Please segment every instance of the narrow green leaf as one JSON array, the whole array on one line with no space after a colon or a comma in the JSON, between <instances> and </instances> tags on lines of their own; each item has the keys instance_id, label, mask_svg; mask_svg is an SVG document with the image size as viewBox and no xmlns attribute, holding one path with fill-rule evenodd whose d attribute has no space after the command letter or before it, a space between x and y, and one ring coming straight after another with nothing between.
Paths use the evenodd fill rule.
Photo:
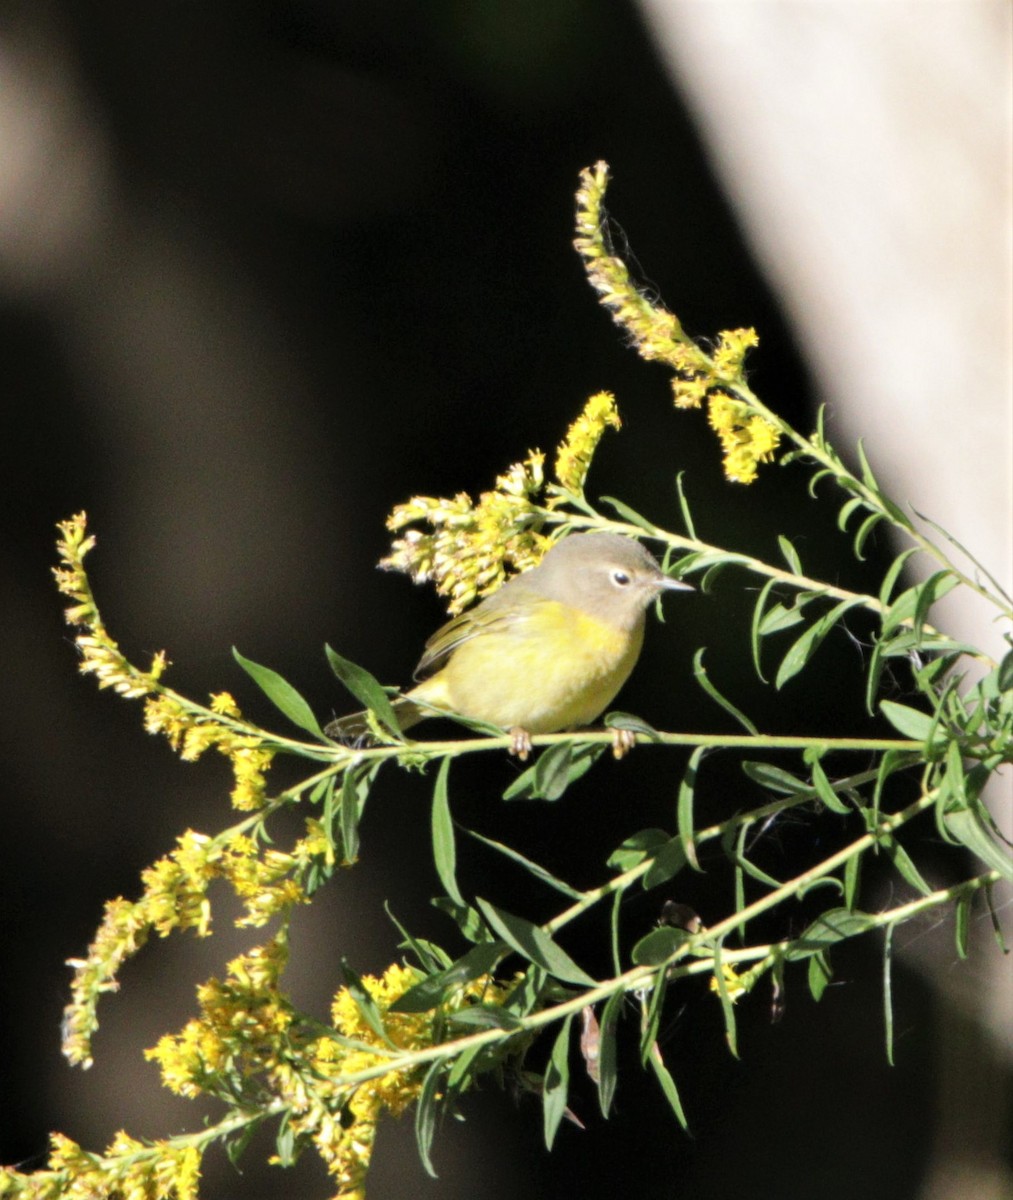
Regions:
<instances>
[{"instance_id":1,"label":"narrow green leaf","mask_svg":"<svg viewBox=\"0 0 1013 1200\"><path fill-rule=\"evenodd\" d=\"M844 905L848 911L854 911L860 882L862 854L855 854L846 861L844 875Z\"/></svg>"},{"instance_id":2,"label":"narrow green leaf","mask_svg":"<svg viewBox=\"0 0 1013 1200\"><path fill-rule=\"evenodd\" d=\"M508 846L469 829L463 829L470 837L496 851L522 867L536 879L571 899L583 899L584 893L554 876L546 869Z\"/></svg>"},{"instance_id":3,"label":"narrow green leaf","mask_svg":"<svg viewBox=\"0 0 1013 1200\"><path fill-rule=\"evenodd\" d=\"M832 972L829 957L826 951L821 951L811 956L809 960L808 973L808 985L814 1000L819 1002L832 978Z\"/></svg>"},{"instance_id":4,"label":"narrow green leaf","mask_svg":"<svg viewBox=\"0 0 1013 1200\"><path fill-rule=\"evenodd\" d=\"M706 748L701 746L696 748L690 758L679 786L677 805L677 824L678 834L686 860L694 871L702 872L696 853L693 802L697 773Z\"/></svg>"},{"instance_id":5,"label":"narrow green leaf","mask_svg":"<svg viewBox=\"0 0 1013 1200\"><path fill-rule=\"evenodd\" d=\"M863 498L859 496L852 498L845 502L841 509L837 519L837 527L841 532L845 532L847 527L848 522L851 516L856 510L865 506L865 502Z\"/></svg>"},{"instance_id":6,"label":"narrow green leaf","mask_svg":"<svg viewBox=\"0 0 1013 1200\"><path fill-rule=\"evenodd\" d=\"M503 800L541 800L554 801L560 798L570 785L586 773L607 748L599 744L588 744L577 746L564 742L548 747L542 751L532 766L523 771L503 793Z\"/></svg>"},{"instance_id":7,"label":"narrow green leaf","mask_svg":"<svg viewBox=\"0 0 1013 1200\"><path fill-rule=\"evenodd\" d=\"M413 1013L430 1011L440 1003L447 991L489 972L504 955L506 948L501 942L483 942L471 947L469 951L447 969L425 978L408 990L390 1006L390 1011Z\"/></svg>"},{"instance_id":8,"label":"narrow green leaf","mask_svg":"<svg viewBox=\"0 0 1013 1200\"><path fill-rule=\"evenodd\" d=\"M606 727L610 728L627 730L651 742L660 743L662 739L660 733L640 717L621 711L612 711L606 715L603 722ZM599 747L600 751L605 747Z\"/></svg>"},{"instance_id":9,"label":"narrow green leaf","mask_svg":"<svg viewBox=\"0 0 1013 1200\"><path fill-rule=\"evenodd\" d=\"M934 717L909 706L883 699L878 706L893 728L906 737L923 742L927 741L936 726Z\"/></svg>"},{"instance_id":10,"label":"narrow green leaf","mask_svg":"<svg viewBox=\"0 0 1013 1200\"><path fill-rule=\"evenodd\" d=\"M958 897L955 903L955 939L957 955L961 959L966 959L968 952L971 912L973 897L970 892L965 892Z\"/></svg>"},{"instance_id":11,"label":"narrow green leaf","mask_svg":"<svg viewBox=\"0 0 1013 1200\"><path fill-rule=\"evenodd\" d=\"M332 670L342 684L365 708L373 711L378 720L393 736L400 738L402 733L389 698L385 690L373 676L363 668L342 657L326 644L325 653Z\"/></svg>"},{"instance_id":12,"label":"narrow green leaf","mask_svg":"<svg viewBox=\"0 0 1013 1200\"><path fill-rule=\"evenodd\" d=\"M706 648L700 647L694 656L693 665L694 675L697 682L708 695L714 700L748 732L757 737L759 732L756 726L733 704L722 695L710 679L706 670L703 665L703 658Z\"/></svg>"},{"instance_id":13,"label":"narrow green leaf","mask_svg":"<svg viewBox=\"0 0 1013 1200\"><path fill-rule=\"evenodd\" d=\"M493 940L484 922L478 912L468 904L459 904L447 896L433 898L432 902L433 906L450 916L466 939L473 943L486 942Z\"/></svg>"},{"instance_id":14,"label":"narrow green leaf","mask_svg":"<svg viewBox=\"0 0 1013 1200\"><path fill-rule=\"evenodd\" d=\"M653 536L657 531L657 527L622 501L610 496L602 496L601 500L606 503L621 517L628 522L642 529Z\"/></svg>"},{"instance_id":15,"label":"narrow green leaf","mask_svg":"<svg viewBox=\"0 0 1013 1200\"><path fill-rule=\"evenodd\" d=\"M256 663L244 657L234 646L232 652L235 659L259 687L264 694L294 725L325 741L323 733L310 707L303 697L279 674L270 668Z\"/></svg>"},{"instance_id":16,"label":"narrow green leaf","mask_svg":"<svg viewBox=\"0 0 1013 1200\"><path fill-rule=\"evenodd\" d=\"M584 986L593 986L595 981L566 954L544 930L523 918L503 910L478 897L476 903L491 928L510 946L525 958L544 968L550 974L561 981Z\"/></svg>"},{"instance_id":17,"label":"narrow green leaf","mask_svg":"<svg viewBox=\"0 0 1013 1200\"><path fill-rule=\"evenodd\" d=\"M913 618L914 629L917 635L921 636L926 617L933 604L959 584L959 578L949 569L936 572L921 584L917 588L918 595Z\"/></svg>"},{"instance_id":18,"label":"narrow green leaf","mask_svg":"<svg viewBox=\"0 0 1013 1200\"><path fill-rule=\"evenodd\" d=\"M664 968L654 974L648 1000L642 990L640 994L642 1016L641 1021L640 1053L642 1066L647 1064L652 1048L656 1043L668 985L667 972Z\"/></svg>"},{"instance_id":19,"label":"narrow green leaf","mask_svg":"<svg viewBox=\"0 0 1013 1200\"><path fill-rule=\"evenodd\" d=\"M759 785L772 791L792 795L799 795L812 792L813 788L806 782L787 771L774 765L758 761L746 761L742 763L742 772Z\"/></svg>"},{"instance_id":20,"label":"narrow green leaf","mask_svg":"<svg viewBox=\"0 0 1013 1200\"><path fill-rule=\"evenodd\" d=\"M812 780L818 796L827 809L841 815L850 815L852 809L842 801L832 786L819 760L815 758L812 763Z\"/></svg>"},{"instance_id":21,"label":"narrow green leaf","mask_svg":"<svg viewBox=\"0 0 1013 1200\"><path fill-rule=\"evenodd\" d=\"M923 895L929 895L932 890L924 879L906 850L892 835L884 835L877 841L885 853L904 880Z\"/></svg>"},{"instance_id":22,"label":"narrow green leaf","mask_svg":"<svg viewBox=\"0 0 1013 1200\"><path fill-rule=\"evenodd\" d=\"M554 1043L544 1077L543 1096L544 1133L546 1148L551 1151L561 1121L566 1109L569 1081L569 1065L568 1061L569 1041L573 1015L572 1013L564 1021Z\"/></svg>"},{"instance_id":23,"label":"narrow green leaf","mask_svg":"<svg viewBox=\"0 0 1013 1200\"><path fill-rule=\"evenodd\" d=\"M469 1079L476 1060L484 1053L486 1048L482 1046L473 1046L456 1056L450 1068L446 1082L446 1093L459 1092Z\"/></svg>"},{"instance_id":24,"label":"narrow green leaf","mask_svg":"<svg viewBox=\"0 0 1013 1200\"><path fill-rule=\"evenodd\" d=\"M753 864L748 858L745 852L746 841L753 822L743 822L736 831L734 825L728 828L722 838L722 845L725 852L737 865L737 876L744 872L768 886L775 889L783 885L781 881L774 878ZM740 911L745 905L743 888L740 882L736 883L736 911Z\"/></svg>"},{"instance_id":25,"label":"narrow green leaf","mask_svg":"<svg viewBox=\"0 0 1013 1200\"><path fill-rule=\"evenodd\" d=\"M943 819L948 831L975 854L989 868L998 871L1007 881L1013 881L1013 861L1008 851L997 843L987 830L980 817L969 807L957 811L945 813Z\"/></svg>"},{"instance_id":26,"label":"narrow green leaf","mask_svg":"<svg viewBox=\"0 0 1013 1200\"><path fill-rule=\"evenodd\" d=\"M1009 650L1003 658L999 666L997 674L997 686L1000 693L1008 694L1013 692L1013 650Z\"/></svg>"},{"instance_id":27,"label":"narrow green leaf","mask_svg":"<svg viewBox=\"0 0 1013 1200\"><path fill-rule=\"evenodd\" d=\"M697 536L687 500L683 486L683 479L684 471L679 471L676 477L676 486L680 509L686 531L689 537L694 540L697 540Z\"/></svg>"},{"instance_id":28,"label":"narrow green leaf","mask_svg":"<svg viewBox=\"0 0 1013 1200\"><path fill-rule=\"evenodd\" d=\"M687 864L684 849L679 838L671 838L655 855L653 863L643 877L642 884L645 891L650 890L666 882L680 873Z\"/></svg>"},{"instance_id":29,"label":"narrow green leaf","mask_svg":"<svg viewBox=\"0 0 1013 1200\"><path fill-rule=\"evenodd\" d=\"M360 978L343 956L340 966L345 986L361 1017L369 1027L387 1046L396 1049L387 1032L380 1012L374 1000L363 984Z\"/></svg>"},{"instance_id":30,"label":"narrow green leaf","mask_svg":"<svg viewBox=\"0 0 1013 1200\"><path fill-rule=\"evenodd\" d=\"M785 951L785 958L790 961L798 961L851 937L859 935L876 926L876 920L872 915L837 907L823 913L796 939L788 945Z\"/></svg>"},{"instance_id":31,"label":"narrow green leaf","mask_svg":"<svg viewBox=\"0 0 1013 1200\"><path fill-rule=\"evenodd\" d=\"M728 982L724 972L722 960L722 944L719 938L714 944L714 969L713 978L715 979L725 1025L726 1039L730 1052L735 1058L739 1057L737 1049L737 1029L734 1006L728 988Z\"/></svg>"},{"instance_id":32,"label":"narrow green leaf","mask_svg":"<svg viewBox=\"0 0 1013 1200\"><path fill-rule=\"evenodd\" d=\"M454 828L449 806L448 791L448 778L451 759L445 756L441 761L434 787L431 814L431 826L434 863L441 883L448 896L459 905L466 904L456 881L456 852Z\"/></svg>"},{"instance_id":33,"label":"narrow green leaf","mask_svg":"<svg viewBox=\"0 0 1013 1200\"><path fill-rule=\"evenodd\" d=\"M530 963L518 982L513 986L503 1006L519 1017L527 1016L538 1006L544 992L548 978L547 973L542 968Z\"/></svg>"},{"instance_id":34,"label":"narrow green leaf","mask_svg":"<svg viewBox=\"0 0 1013 1200\"><path fill-rule=\"evenodd\" d=\"M890 923L885 927L884 934L883 963L883 995L886 1051L886 1057L889 1065L894 1066L894 1030L892 996L892 940L894 924Z\"/></svg>"},{"instance_id":35,"label":"narrow green leaf","mask_svg":"<svg viewBox=\"0 0 1013 1200\"><path fill-rule=\"evenodd\" d=\"M918 547L911 547L900 554L894 559L884 576L879 592L879 599L882 605L887 606L898 578L910 557L917 552Z\"/></svg>"},{"instance_id":36,"label":"narrow green leaf","mask_svg":"<svg viewBox=\"0 0 1013 1200\"><path fill-rule=\"evenodd\" d=\"M388 903L384 901L384 909L388 917L398 930L402 937L400 948L411 950L423 971L430 974L443 970L451 964L451 960L444 950L427 939L417 938L409 932L394 914Z\"/></svg>"},{"instance_id":37,"label":"narrow green leaf","mask_svg":"<svg viewBox=\"0 0 1013 1200\"><path fill-rule=\"evenodd\" d=\"M863 552L867 539L877 524L884 519L884 514L875 511L863 521L854 538L853 545L853 551L858 561L865 561Z\"/></svg>"},{"instance_id":38,"label":"narrow green leaf","mask_svg":"<svg viewBox=\"0 0 1013 1200\"><path fill-rule=\"evenodd\" d=\"M607 867L622 874L637 866L670 840L670 835L660 828L649 828L637 832L626 838L607 860Z\"/></svg>"},{"instance_id":39,"label":"narrow green leaf","mask_svg":"<svg viewBox=\"0 0 1013 1200\"><path fill-rule=\"evenodd\" d=\"M659 926L640 939L634 946L631 953L632 962L638 966L657 966L669 961L688 940L689 934L684 930L668 926Z\"/></svg>"},{"instance_id":40,"label":"narrow green leaf","mask_svg":"<svg viewBox=\"0 0 1013 1200\"><path fill-rule=\"evenodd\" d=\"M356 772L353 768L345 771L342 782L340 806L339 810L340 828L345 860L352 863L357 859L359 848L358 826L362 807Z\"/></svg>"},{"instance_id":41,"label":"narrow green leaf","mask_svg":"<svg viewBox=\"0 0 1013 1200\"><path fill-rule=\"evenodd\" d=\"M859 439L857 445L857 450L860 462L862 477L863 482L872 490L877 493L880 491L878 483L873 473L866 454L864 444L864 439Z\"/></svg>"},{"instance_id":42,"label":"narrow green leaf","mask_svg":"<svg viewBox=\"0 0 1013 1200\"><path fill-rule=\"evenodd\" d=\"M758 678L764 683L768 682L762 671L761 663L760 628L768 598L777 581L775 578L770 578L763 587L754 606L751 624L750 635L751 647L754 665Z\"/></svg>"},{"instance_id":43,"label":"narrow green leaf","mask_svg":"<svg viewBox=\"0 0 1013 1200\"><path fill-rule=\"evenodd\" d=\"M854 597L840 602L822 617L817 619L791 646L782 660L775 679L775 687L779 689L808 663L827 635L848 610L861 603L862 597Z\"/></svg>"},{"instance_id":44,"label":"narrow green leaf","mask_svg":"<svg viewBox=\"0 0 1013 1200\"><path fill-rule=\"evenodd\" d=\"M778 544L782 554L790 570L797 575L804 574L800 558L795 548L789 539L782 535L778 535Z\"/></svg>"},{"instance_id":45,"label":"narrow green leaf","mask_svg":"<svg viewBox=\"0 0 1013 1200\"><path fill-rule=\"evenodd\" d=\"M439 1091L446 1064L438 1061L429 1068L421 1091L415 1106L415 1135L419 1156L426 1173L433 1178L438 1177L432 1163L430 1155L436 1122Z\"/></svg>"},{"instance_id":46,"label":"narrow green leaf","mask_svg":"<svg viewBox=\"0 0 1013 1200\"><path fill-rule=\"evenodd\" d=\"M447 1015L451 1024L472 1029L490 1029L497 1028L513 1031L523 1028L523 1023L518 1017L502 1006L487 1004L478 1004L455 1010Z\"/></svg>"},{"instance_id":47,"label":"narrow green leaf","mask_svg":"<svg viewBox=\"0 0 1013 1200\"><path fill-rule=\"evenodd\" d=\"M603 1010L599 1029L598 1088L599 1104L603 1117L608 1118L614 1097L617 1081L618 1068L617 1061L617 1029L618 1019L625 997L625 993L617 990L609 998Z\"/></svg>"},{"instance_id":48,"label":"narrow green leaf","mask_svg":"<svg viewBox=\"0 0 1013 1200\"><path fill-rule=\"evenodd\" d=\"M678 1093L674 1079L668 1070L662 1058L660 1049L655 1041L651 1048L648 1060L665 1096L682 1128L688 1132L689 1128L687 1119Z\"/></svg>"}]
</instances>

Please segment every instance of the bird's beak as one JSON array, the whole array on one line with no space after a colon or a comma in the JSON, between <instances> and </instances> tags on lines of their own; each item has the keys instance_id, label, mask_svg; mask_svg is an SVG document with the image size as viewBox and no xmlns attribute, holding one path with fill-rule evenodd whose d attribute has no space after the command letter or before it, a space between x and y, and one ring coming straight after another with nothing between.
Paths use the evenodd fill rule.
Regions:
<instances>
[{"instance_id":1,"label":"bird's beak","mask_svg":"<svg viewBox=\"0 0 1013 1200\"><path fill-rule=\"evenodd\" d=\"M656 582L660 591L691 590L696 590L693 586L683 581L667 576L663 576Z\"/></svg>"}]
</instances>

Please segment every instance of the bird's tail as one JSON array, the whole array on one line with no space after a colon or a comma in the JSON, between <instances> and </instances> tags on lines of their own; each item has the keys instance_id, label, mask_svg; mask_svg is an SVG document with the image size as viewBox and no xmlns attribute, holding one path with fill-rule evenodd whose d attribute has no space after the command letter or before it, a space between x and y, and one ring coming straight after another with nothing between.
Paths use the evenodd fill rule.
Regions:
<instances>
[{"instance_id":1,"label":"bird's tail","mask_svg":"<svg viewBox=\"0 0 1013 1200\"><path fill-rule=\"evenodd\" d=\"M335 740L351 744L370 739L372 731L365 710L336 719L324 727L324 732L326 736ZM424 710L408 697L401 697L391 702L400 730L405 731L432 714L431 710Z\"/></svg>"}]
</instances>

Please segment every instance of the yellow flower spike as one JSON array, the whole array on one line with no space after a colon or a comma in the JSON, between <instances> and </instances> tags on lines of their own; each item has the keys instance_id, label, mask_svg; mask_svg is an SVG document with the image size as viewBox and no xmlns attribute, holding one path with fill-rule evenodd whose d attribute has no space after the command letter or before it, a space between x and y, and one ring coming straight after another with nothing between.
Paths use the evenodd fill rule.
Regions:
<instances>
[{"instance_id":1,"label":"yellow flower spike","mask_svg":"<svg viewBox=\"0 0 1013 1200\"><path fill-rule=\"evenodd\" d=\"M567 491L582 496L585 479L597 446L606 429L610 427L616 430L621 429L621 421L613 394L604 390L592 396L587 402L580 416L570 425L565 438L558 448L554 468L558 484Z\"/></svg>"},{"instance_id":2,"label":"yellow flower spike","mask_svg":"<svg viewBox=\"0 0 1013 1200\"><path fill-rule=\"evenodd\" d=\"M741 978L729 964L722 964L722 976L729 999L734 1003L749 990ZM719 995L721 989L716 976L712 976L709 983L710 990Z\"/></svg>"},{"instance_id":3,"label":"yellow flower spike","mask_svg":"<svg viewBox=\"0 0 1013 1200\"><path fill-rule=\"evenodd\" d=\"M758 463L771 460L780 439L780 432L765 419L755 414L746 403L720 393L713 393L708 402L708 421L718 435L724 454L724 472L729 481L747 484L756 479Z\"/></svg>"}]
</instances>

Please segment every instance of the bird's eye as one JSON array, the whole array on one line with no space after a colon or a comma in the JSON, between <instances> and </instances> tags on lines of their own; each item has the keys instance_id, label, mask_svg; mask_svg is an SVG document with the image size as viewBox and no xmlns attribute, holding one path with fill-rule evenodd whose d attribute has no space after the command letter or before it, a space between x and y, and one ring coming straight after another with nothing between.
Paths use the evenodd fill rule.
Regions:
<instances>
[{"instance_id":1,"label":"bird's eye","mask_svg":"<svg viewBox=\"0 0 1013 1200\"><path fill-rule=\"evenodd\" d=\"M626 587L631 581L630 575L621 569L615 569L611 575L612 580L618 587Z\"/></svg>"}]
</instances>

